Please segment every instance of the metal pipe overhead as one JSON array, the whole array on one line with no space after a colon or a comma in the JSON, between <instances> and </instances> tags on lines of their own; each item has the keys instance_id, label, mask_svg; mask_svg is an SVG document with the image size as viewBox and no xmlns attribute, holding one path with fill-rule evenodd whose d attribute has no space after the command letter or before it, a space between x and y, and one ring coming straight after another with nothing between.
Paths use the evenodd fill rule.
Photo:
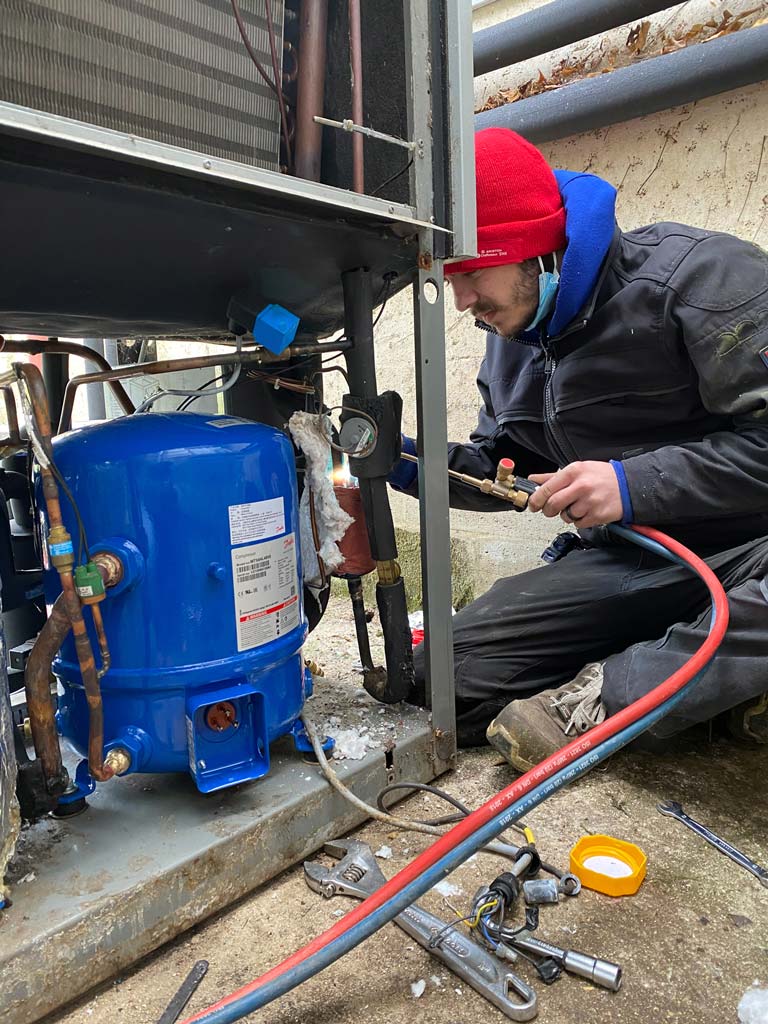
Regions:
<instances>
[{"instance_id":1,"label":"metal pipe overhead","mask_svg":"<svg viewBox=\"0 0 768 1024\"><path fill-rule=\"evenodd\" d=\"M296 138L294 150L295 172L297 177L317 181L321 178L322 127L314 122L314 115L323 115L327 22L327 0L303 0L300 13L299 66L297 91Z\"/></svg>"},{"instance_id":2,"label":"metal pipe overhead","mask_svg":"<svg viewBox=\"0 0 768 1024\"><path fill-rule=\"evenodd\" d=\"M487 73L542 54L658 12L676 5L652 0L555 0L530 12L473 34L474 73L476 77Z\"/></svg>"},{"instance_id":3,"label":"metal pipe overhead","mask_svg":"<svg viewBox=\"0 0 768 1024\"><path fill-rule=\"evenodd\" d=\"M364 125L362 40L360 0L348 0L349 40L350 59L352 119L355 124ZM356 132L352 136L353 158L353 190L358 193L364 193L364 139L362 133Z\"/></svg>"},{"instance_id":4,"label":"metal pipe overhead","mask_svg":"<svg viewBox=\"0 0 768 1024\"><path fill-rule=\"evenodd\" d=\"M513 129L533 143L542 143L586 132L757 83L768 78L768 25L743 30L710 42L697 44L670 54L647 59L637 64L490 110L475 115L475 130L496 126Z\"/></svg>"}]
</instances>

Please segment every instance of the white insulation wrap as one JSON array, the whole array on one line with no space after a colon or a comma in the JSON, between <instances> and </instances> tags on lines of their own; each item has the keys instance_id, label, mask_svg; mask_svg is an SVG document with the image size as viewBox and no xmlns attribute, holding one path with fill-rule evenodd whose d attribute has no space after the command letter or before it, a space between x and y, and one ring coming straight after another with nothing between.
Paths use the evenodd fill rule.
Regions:
<instances>
[{"instance_id":1,"label":"white insulation wrap","mask_svg":"<svg viewBox=\"0 0 768 1024\"><path fill-rule=\"evenodd\" d=\"M309 511L310 490L314 501L315 520L319 539L319 554L328 571L336 570L343 562L343 557L337 545L354 520L340 506L334 492L332 480L328 472L331 451L327 436L327 418L322 415L298 411L291 416L288 426L294 442L302 451L306 459L305 485L300 505L301 550L304 579L309 585L319 585L320 573Z\"/></svg>"}]
</instances>

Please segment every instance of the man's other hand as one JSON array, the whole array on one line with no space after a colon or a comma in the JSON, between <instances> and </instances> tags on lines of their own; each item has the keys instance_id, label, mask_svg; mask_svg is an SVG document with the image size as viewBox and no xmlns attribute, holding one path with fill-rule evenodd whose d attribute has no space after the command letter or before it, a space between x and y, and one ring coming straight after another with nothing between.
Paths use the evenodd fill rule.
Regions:
<instances>
[{"instance_id":1,"label":"man's other hand","mask_svg":"<svg viewBox=\"0 0 768 1024\"><path fill-rule=\"evenodd\" d=\"M528 508L534 512L542 511L544 515L551 518L559 514L566 523L575 523L580 529L620 521L623 513L622 500L616 473L610 463L597 461L573 462L557 472L531 475L529 479L540 485L529 501Z\"/></svg>"}]
</instances>

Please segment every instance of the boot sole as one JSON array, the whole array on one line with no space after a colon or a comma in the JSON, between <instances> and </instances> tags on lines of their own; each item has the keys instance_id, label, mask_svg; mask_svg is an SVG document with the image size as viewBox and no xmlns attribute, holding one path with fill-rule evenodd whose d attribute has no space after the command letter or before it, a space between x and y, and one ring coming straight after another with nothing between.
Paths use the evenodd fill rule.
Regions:
<instances>
[{"instance_id":1,"label":"boot sole","mask_svg":"<svg viewBox=\"0 0 768 1024\"><path fill-rule=\"evenodd\" d=\"M503 725L492 722L489 726L486 733L489 744L517 770L524 773L530 770L534 765L520 756L518 741L512 737Z\"/></svg>"}]
</instances>

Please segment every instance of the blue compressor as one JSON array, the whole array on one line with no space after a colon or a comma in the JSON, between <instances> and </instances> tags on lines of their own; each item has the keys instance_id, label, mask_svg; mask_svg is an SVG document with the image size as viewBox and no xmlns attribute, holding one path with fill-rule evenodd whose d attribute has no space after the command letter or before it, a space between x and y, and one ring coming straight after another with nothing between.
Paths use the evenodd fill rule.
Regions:
<instances>
[{"instance_id":1,"label":"blue compressor","mask_svg":"<svg viewBox=\"0 0 768 1024\"><path fill-rule=\"evenodd\" d=\"M287 732L302 740L298 717L312 686L301 655L307 629L303 614L296 473L293 448L285 435L274 428L237 418L184 413L136 415L80 429L54 439L54 459L81 512L91 555L108 551L122 562L123 576L101 605L112 665L101 681L104 716L104 751L121 746L131 755L130 772L191 772L199 790L207 792L261 777L269 771L269 744ZM57 718L61 734L84 756L87 750L89 715L71 634L52 666L63 687ZM63 516L77 548L78 527L71 505L62 493ZM56 571L46 572L46 598L52 604L60 590ZM86 616L94 651L98 652L90 616Z\"/></svg>"}]
</instances>

